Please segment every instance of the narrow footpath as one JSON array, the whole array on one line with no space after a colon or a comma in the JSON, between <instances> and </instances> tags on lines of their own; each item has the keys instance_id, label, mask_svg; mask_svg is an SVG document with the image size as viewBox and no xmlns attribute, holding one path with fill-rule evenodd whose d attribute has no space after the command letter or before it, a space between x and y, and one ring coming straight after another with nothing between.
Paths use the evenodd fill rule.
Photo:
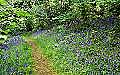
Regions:
<instances>
[{"instance_id":1,"label":"narrow footpath","mask_svg":"<svg viewBox=\"0 0 120 75\"><path fill-rule=\"evenodd\" d=\"M41 51L38 47L36 43L35 44L34 40L30 39L28 40L27 41L27 42L30 46L31 44L32 50L32 58L34 62L33 67L33 74L36 75L57 75L56 72L54 72L50 66L50 62L45 58L41 52Z\"/></svg>"}]
</instances>

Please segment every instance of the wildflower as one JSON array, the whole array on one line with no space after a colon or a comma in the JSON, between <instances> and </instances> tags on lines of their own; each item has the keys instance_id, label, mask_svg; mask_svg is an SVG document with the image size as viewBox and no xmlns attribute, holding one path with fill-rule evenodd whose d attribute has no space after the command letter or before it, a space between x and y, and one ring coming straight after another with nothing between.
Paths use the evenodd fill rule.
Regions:
<instances>
[{"instance_id":1,"label":"wildflower","mask_svg":"<svg viewBox=\"0 0 120 75\"><path fill-rule=\"evenodd\" d=\"M29 65L26 63L22 66L27 67Z\"/></svg>"},{"instance_id":2,"label":"wildflower","mask_svg":"<svg viewBox=\"0 0 120 75\"><path fill-rule=\"evenodd\" d=\"M92 41L90 39L88 42L87 40L87 45L91 45L92 43Z\"/></svg>"},{"instance_id":3,"label":"wildflower","mask_svg":"<svg viewBox=\"0 0 120 75\"><path fill-rule=\"evenodd\" d=\"M84 47L86 45L83 43L81 43L81 46Z\"/></svg>"},{"instance_id":4,"label":"wildflower","mask_svg":"<svg viewBox=\"0 0 120 75\"><path fill-rule=\"evenodd\" d=\"M8 70L9 74L13 74L11 73L15 72L15 68L13 67L9 67Z\"/></svg>"},{"instance_id":5,"label":"wildflower","mask_svg":"<svg viewBox=\"0 0 120 75\"><path fill-rule=\"evenodd\" d=\"M9 50L9 46L5 44L1 44L0 47L0 48L5 50Z\"/></svg>"},{"instance_id":6,"label":"wildflower","mask_svg":"<svg viewBox=\"0 0 120 75\"><path fill-rule=\"evenodd\" d=\"M106 20L111 23L112 23L114 19L115 18L111 17Z\"/></svg>"},{"instance_id":7,"label":"wildflower","mask_svg":"<svg viewBox=\"0 0 120 75\"><path fill-rule=\"evenodd\" d=\"M3 56L3 60L5 60L10 56L8 54L4 54Z\"/></svg>"}]
</instances>

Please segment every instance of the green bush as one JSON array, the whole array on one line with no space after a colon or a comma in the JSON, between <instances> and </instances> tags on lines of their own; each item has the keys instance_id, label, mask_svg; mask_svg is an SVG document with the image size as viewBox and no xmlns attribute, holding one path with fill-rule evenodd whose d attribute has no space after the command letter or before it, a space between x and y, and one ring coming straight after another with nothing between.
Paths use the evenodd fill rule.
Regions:
<instances>
[{"instance_id":1,"label":"green bush","mask_svg":"<svg viewBox=\"0 0 120 75\"><path fill-rule=\"evenodd\" d=\"M106 0L108 1L100 0L93 1L87 0L83 0L85 1L79 0L81 1L77 0L76 1L72 0L68 0L60 1L55 0L51 1L32 1L30 0L26 1L20 0L16 0L13 2L8 1L7 5L2 6L1 5L2 12L0 13L1 17L0 20L3 22L5 22L3 26L2 24L2 29L6 30L6 25L7 26L8 26L7 28L12 30L11 31L11 32L15 32L12 29L16 28L17 32L20 31L24 31L26 32L30 30L36 30L41 28L46 29L50 29L54 27L54 26L65 25L65 21L66 22L71 22L69 21L74 20L78 19L83 21L81 22L83 23L77 24L72 23L72 25L66 25L66 26L70 27L69 26L74 29L80 29L81 26L85 27L89 27L93 24L89 23L92 22L92 21L100 18L103 19L112 16L119 16L119 9L120 3L119 5L119 0ZM8 22L8 20L13 22L15 23L10 23L13 25L10 25ZM1 0L1 2L4 2L5 4L7 3L3 1L5 0ZM13 4L13 6L8 5L9 4ZM9 28L8 24L9 25L12 27L10 28ZM31 26L30 27L30 28L27 27ZM4 11L3 9L4 7ZM6 22L7 20L7 24ZM9 18L6 18L7 17ZM27 28L29 29L26 29Z\"/></svg>"},{"instance_id":2,"label":"green bush","mask_svg":"<svg viewBox=\"0 0 120 75\"><path fill-rule=\"evenodd\" d=\"M7 33L13 35L17 35L23 33L25 33L21 31L26 31L26 32L30 30L30 29L27 28L31 27L32 29L33 24L32 19L33 21L32 16L29 12L19 8L14 8L14 7L10 5L5 5L7 6L0 6L1 10L0 15L1 29L4 31L10 31Z\"/></svg>"}]
</instances>

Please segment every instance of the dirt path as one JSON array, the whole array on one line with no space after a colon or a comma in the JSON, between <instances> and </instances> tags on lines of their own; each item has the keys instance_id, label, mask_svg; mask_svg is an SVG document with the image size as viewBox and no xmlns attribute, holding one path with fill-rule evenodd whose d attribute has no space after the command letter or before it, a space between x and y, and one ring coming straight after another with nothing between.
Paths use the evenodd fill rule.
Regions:
<instances>
[{"instance_id":1,"label":"dirt path","mask_svg":"<svg viewBox=\"0 0 120 75\"><path fill-rule=\"evenodd\" d=\"M28 39L29 46L30 44L33 50L32 51L33 62L34 61L35 62L33 66L34 68L33 67L34 75L57 75L56 72L54 72L50 66L50 64L48 60L44 57L40 51L40 49L39 49L34 41L30 39L29 41Z\"/></svg>"}]
</instances>

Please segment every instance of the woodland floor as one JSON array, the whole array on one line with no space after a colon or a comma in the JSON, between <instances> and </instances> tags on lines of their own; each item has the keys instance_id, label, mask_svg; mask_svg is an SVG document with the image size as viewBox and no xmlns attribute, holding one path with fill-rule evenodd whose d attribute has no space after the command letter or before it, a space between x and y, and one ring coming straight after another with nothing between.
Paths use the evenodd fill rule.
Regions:
<instances>
[{"instance_id":1,"label":"woodland floor","mask_svg":"<svg viewBox=\"0 0 120 75\"><path fill-rule=\"evenodd\" d=\"M27 41L30 46L31 44L32 52L32 58L34 62L33 67L33 71L34 75L57 75L55 71L54 72L50 65L50 63L47 58L45 58L41 52L41 48L40 50L39 46L37 46L37 44L33 41L35 40L30 39Z\"/></svg>"}]
</instances>

